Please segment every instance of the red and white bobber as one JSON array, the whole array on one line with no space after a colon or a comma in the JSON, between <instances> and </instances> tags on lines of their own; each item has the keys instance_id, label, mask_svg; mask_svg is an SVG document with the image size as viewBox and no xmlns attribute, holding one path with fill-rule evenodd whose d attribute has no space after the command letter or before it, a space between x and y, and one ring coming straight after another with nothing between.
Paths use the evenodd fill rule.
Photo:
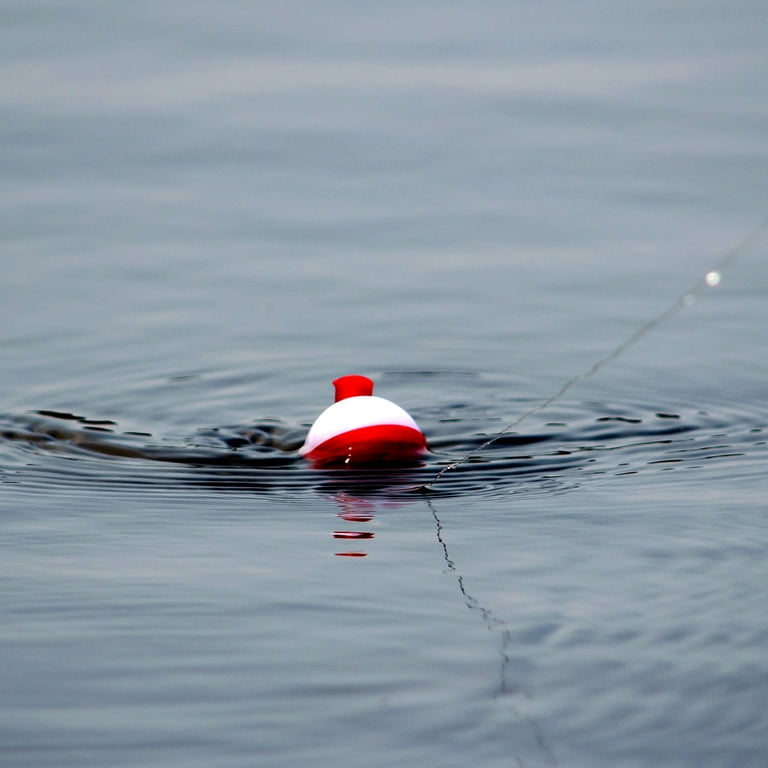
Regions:
<instances>
[{"instance_id":1,"label":"red and white bobber","mask_svg":"<svg viewBox=\"0 0 768 768\"><path fill-rule=\"evenodd\" d=\"M334 380L335 402L320 414L312 426L299 453L317 466L369 466L381 463L409 463L417 460L427 453L426 439L413 418L399 406L386 399L373 395L373 381L365 376L349 375Z\"/></svg>"}]
</instances>

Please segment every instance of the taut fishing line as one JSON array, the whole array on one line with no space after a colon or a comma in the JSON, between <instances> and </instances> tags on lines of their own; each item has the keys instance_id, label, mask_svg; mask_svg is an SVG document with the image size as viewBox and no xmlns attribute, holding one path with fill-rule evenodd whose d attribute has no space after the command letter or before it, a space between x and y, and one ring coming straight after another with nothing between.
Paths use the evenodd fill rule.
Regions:
<instances>
[{"instance_id":1,"label":"taut fishing line","mask_svg":"<svg viewBox=\"0 0 768 768\"><path fill-rule=\"evenodd\" d=\"M630 347L684 308L691 306L706 289L717 286L720 282L722 271L730 266L746 251L762 238L768 230L768 216L761 224L725 253L708 271L661 312L643 325L589 368L571 378L553 395L525 411L518 417L484 442L457 460L445 466L427 483L419 487L419 492L429 493L437 482L447 473L470 461L479 453L515 428L527 418L545 409L560 399L577 383L592 376L621 355Z\"/></svg>"}]
</instances>

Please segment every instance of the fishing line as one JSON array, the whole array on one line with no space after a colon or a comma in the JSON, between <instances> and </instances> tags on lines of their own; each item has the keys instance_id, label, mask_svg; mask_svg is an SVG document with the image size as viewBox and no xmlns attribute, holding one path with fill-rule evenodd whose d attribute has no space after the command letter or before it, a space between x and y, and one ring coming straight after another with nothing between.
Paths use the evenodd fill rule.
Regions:
<instances>
[{"instance_id":1,"label":"fishing line","mask_svg":"<svg viewBox=\"0 0 768 768\"><path fill-rule=\"evenodd\" d=\"M479 614L486 628L491 632L500 631L500 653L499 682L493 698L504 698L509 711L513 718L527 728L528 734L517 734L533 740L537 752L544 754L551 765L559 766L552 747L549 743L541 726L536 719L520 710L513 702L515 697L521 695L528 699L532 696L530 689L519 682L510 682L512 658L510 656L510 647L513 642L512 633L504 620L496 616L493 611L468 591L463 576L458 570L454 560L450 557L447 543L443 534L443 525L430 498L424 498L434 520L436 536L442 550L447 569L455 578L460 592L468 609ZM518 766L526 766L521 756L515 754L515 761ZM515 746L520 749L520 743Z\"/></svg>"},{"instance_id":2,"label":"fishing line","mask_svg":"<svg viewBox=\"0 0 768 768\"><path fill-rule=\"evenodd\" d=\"M478 454L515 428L527 418L545 409L560 399L577 383L594 375L604 367L619 357L628 349L648 334L685 308L693 305L698 297L708 289L720 285L722 272L729 267L746 251L762 238L768 230L768 216L758 226L740 241L725 252L721 258L712 265L708 271L661 312L645 323L613 349L585 370L572 377L553 395L525 411L517 418L484 442L457 460L447 465L437 472L431 481L419 487L418 492L429 493L437 482L447 473L470 461Z\"/></svg>"}]
</instances>

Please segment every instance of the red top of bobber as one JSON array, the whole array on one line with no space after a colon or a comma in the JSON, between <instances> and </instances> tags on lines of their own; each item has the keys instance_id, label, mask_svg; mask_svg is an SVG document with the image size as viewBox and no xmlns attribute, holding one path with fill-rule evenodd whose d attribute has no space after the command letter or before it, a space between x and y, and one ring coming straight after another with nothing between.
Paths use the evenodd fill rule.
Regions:
<instances>
[{"instance_id":1,"label":"red top of bobber","mask_svg":"<svg viewBox=\"0 0 768 768\"><path fill-rule=\"evenodd\" d=\"M373 393L374 383L370 378L360 375L347 375L334 380L333 383L335 390L335 403L350 397L361 396L371 396Z\"/></svg>"}]
</instances>

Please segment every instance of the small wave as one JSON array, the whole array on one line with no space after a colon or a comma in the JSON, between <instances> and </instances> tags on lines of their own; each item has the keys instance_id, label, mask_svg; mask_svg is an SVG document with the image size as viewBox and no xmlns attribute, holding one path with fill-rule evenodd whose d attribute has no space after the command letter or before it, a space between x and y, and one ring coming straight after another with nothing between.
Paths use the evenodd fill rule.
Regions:
<instances>
[{"instance_id":1,"label":"small wave","mask_svg":"<svg viewBox=\"0 0 768 768\"><path fill-rule=\"evenodd\" d=\"M597 403L564 403L528 432L503 434L481 449L494 432L482 429L482 415L456 406L442 412L420 415L432 451L419 466L320 470L311 468L298 454L306 428L272 419L249 424L199 428L184 436L162 435L140 430L120 430L117 421L49 410L0 417L0 436L4 444L4 457L15 453L17 461L9 460L0 477L2 483L22 482L48 488L75 488L96 483L129 492L161 487L165 489L197 487L254 494L303 493L411 494L430 484L439 471L460 461L428 490L441 495L524 493L550 493L571 489L598 475L620 476L698 467L706 463L731 461L765 448L765 413L746 410L724 414L698 408L676 411L649 406L620 406Z\"/></svg>"}]
</instances>

